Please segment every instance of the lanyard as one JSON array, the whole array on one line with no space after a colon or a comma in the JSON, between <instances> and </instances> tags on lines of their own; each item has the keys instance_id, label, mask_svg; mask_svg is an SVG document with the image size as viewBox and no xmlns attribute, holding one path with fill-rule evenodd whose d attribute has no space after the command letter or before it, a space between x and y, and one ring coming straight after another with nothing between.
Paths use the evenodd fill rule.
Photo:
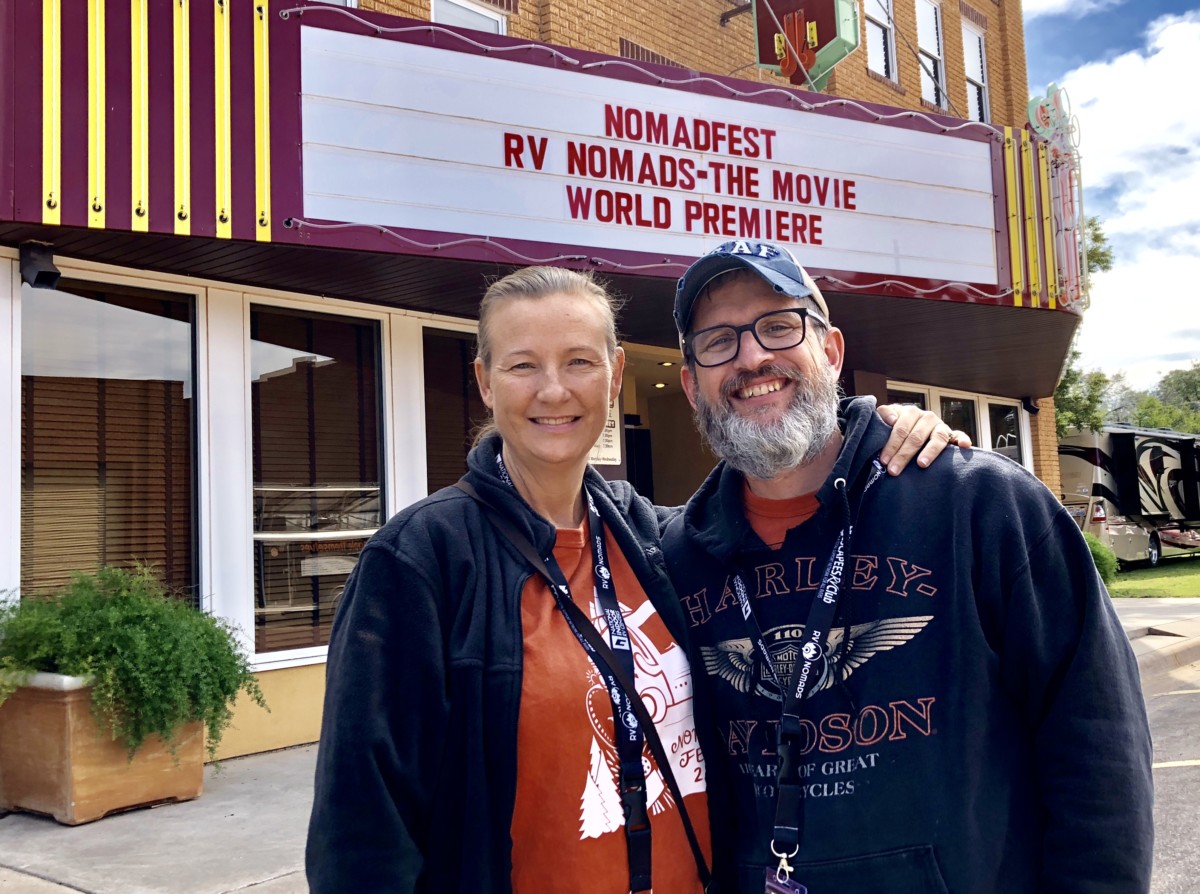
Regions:
<instances>
[{"instance_id":1,"label":"lanyard","mask_svg":"<svg viewBox=\"0 0 1200 894\"><path fill-rule=\"evenodd\" d=\"M806 622L799 660L794 665L790 680L785 685L775 668L754 614L743 575L740 571L734 575L733 585L745 625L750 635L758 662L769 674L783 695L783 705L779 727L776 819L770 850L781 861L775 875L781 884L789 880L792 868L787 861L798 853L802 812L803 787L792 750L802 733L801 720L805 695L817 680L821 663L826 660L826 640L833 623L843 581L846 556L854 530L846 505L842 529L838 533ZM884 473L883 467L877 457L862 491L863 496ZM846 479L838 479L834 489L840 489L845 500ZM834 672L828 666L825 673Z\"/></svg>"},{"instance_id":2,"label":"lanyard","mask_svg":"<svg viewBox=\"0 0 1200 894\"><path fill-rule=\"evenodd\" d=\"M631 700L638 697L636 692L628 692L620 683L617 675L577 626L567 606L572 600L569 583L552 554L546 558L542 571L558 606L571 631L590 658L605 682L612 704L619 765L618 787L624 814L631 892L651 890L651 830L647 810L646 778L642 758L644 737ZM603 521L592 497L585 489L593 563L594 595L608 627L610 650L626 679L635 680L635 670L630 639L617 599L608 560ZM498 452L496 458L500 477L507 485L514 486L501 456Z\"/></svg>"}]
</instances>

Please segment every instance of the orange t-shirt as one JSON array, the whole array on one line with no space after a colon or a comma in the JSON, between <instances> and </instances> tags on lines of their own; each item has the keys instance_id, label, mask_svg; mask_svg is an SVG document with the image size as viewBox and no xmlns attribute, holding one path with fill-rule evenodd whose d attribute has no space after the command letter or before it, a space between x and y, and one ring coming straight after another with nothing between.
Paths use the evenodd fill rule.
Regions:
<instances>
[{"instance_id":1,"label":"orange t-shirt","mask_svg":"<svg viewBox=\"0 0 1200 894\"><path fill-rule=\"evenodd\" d=\"M522 592L524 660L518 727L516 803L512 822L513 894L537 894L589 892L624 894L629 890L627 850L616 777L618 765L611 698L596 668L568 626L542 576L534 574ZM691 676L684 649L674 641L609 532L605 532L608 558L618 601L630 635L635 665L635 684L662 741L706 857L710 855L704 764L698 745L693 721ZM647 768L647 804L652 830L652 881L656 894L696 894L702 887L673 797L664 782L647 746L642 757ZM554 555L569 583L573 598L608 638L594 595L593 564L586 519L581 529L558 529Z\"/></svg>"},{"instance_id":2,"label":"orange t-shirt","mask_svg":"<svg viewBox=\"0 0 1200 894\"><path fill-rule=\"evenodd\" d=\"M746 516L751 528L767 546L774 550L781 547L788 531L812 517L820 506L815 494L808 494L789 499L775 500L754 495L748 485L743 484L743 503Z\"/></svg>"}]
</instances>

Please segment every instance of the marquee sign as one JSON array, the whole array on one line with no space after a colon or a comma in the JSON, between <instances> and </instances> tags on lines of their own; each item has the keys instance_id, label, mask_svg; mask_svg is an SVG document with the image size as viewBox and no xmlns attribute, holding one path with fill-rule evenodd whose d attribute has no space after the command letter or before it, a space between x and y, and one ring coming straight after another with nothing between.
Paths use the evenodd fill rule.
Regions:
<instances>
[{"instance_id":1,"label":"marquee sign","mask_svg":"<svg viewBox=\"0 0 1200 894\"><path fill-rule=\"evenodd\" d=\"M696 257L720 240L741 235L794 245L808 264L819 268L992 285L997 283L993 169L990 143L622 81L341 31L302 27L303 214L306 218L687 257Z\"/></svg>"}]
</instances>

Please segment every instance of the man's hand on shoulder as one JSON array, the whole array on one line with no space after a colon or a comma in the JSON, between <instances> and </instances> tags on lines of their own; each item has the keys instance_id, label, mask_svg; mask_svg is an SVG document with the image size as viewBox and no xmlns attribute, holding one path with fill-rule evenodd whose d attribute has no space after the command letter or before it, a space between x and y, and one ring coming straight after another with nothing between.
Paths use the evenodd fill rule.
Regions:
<instances>
[{"instance_id":1,"label":"man's hand on shoulder","mask_svg":"<svg viewBox=\"0 0 1200 894\"><path fill-rule=\"evenodd\" d=\"M909 404L889 404L878 407L877 411L882 421L894 428L879 457L891 475L898 475L915 456L919 468L927 468L950 443L963 448L973 447L971 439L965 432L954 430L935 413Z\"/></svg>"}]
</instances>

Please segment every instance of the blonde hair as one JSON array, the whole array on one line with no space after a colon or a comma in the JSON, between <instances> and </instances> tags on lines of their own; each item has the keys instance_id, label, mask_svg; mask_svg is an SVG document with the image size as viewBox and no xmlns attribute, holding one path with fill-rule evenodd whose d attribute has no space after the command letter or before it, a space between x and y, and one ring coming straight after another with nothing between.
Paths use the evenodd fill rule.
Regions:
<instances>
[{"instance_id":1,"label":"blonde hair","mask_svg":"<svg viewBox=\"0 0 1200 894\"><path fill-rule=\"evenodd\" d=\"M491 319L496 307L512 299L537 299L559 294L589 298L600 308L604 316L606 347L610 360L615 359L618 340L615 318L620 305L603 284L596 282L590 272L579 272L565 268L545 266L533 266L520 269L492 283L485 293L480 305L477 341L477 356L486 368L490 368L492 359Z\"/></svg>"},{"instance_id":2,"label":"blonde hair","mask_svg":"<svg viewBox=\"0 0 1200 894\"><path fill-rule=\"evenodd\" d=\"M520 269L492 283L486 291L480 305L476 356L485 369L490 369L492 361L492 344L491 321L497 307L516 299L538 299L560 294L590 299L601 310L605 326L606 351L610 361L615 361L618 342L616 317L622 303L609 293L605 285L596 281L591 273L550 266L533 266ZM472 446L476 446L489 435L498 429L491 417L474 431Z\"/></svg>"}]
</instances>

